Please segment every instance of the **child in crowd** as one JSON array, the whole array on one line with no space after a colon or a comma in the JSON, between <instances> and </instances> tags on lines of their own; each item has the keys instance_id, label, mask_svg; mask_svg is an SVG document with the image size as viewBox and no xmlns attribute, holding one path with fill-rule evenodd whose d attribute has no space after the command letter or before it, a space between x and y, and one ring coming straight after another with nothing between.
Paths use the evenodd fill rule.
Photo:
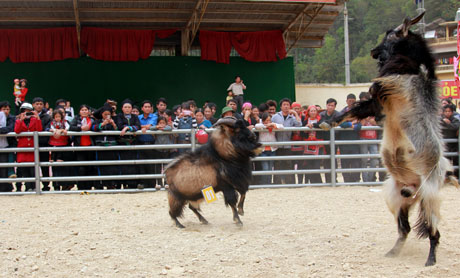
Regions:
<instances>
[{"instance_id":1,"label":"child in crowd","mask_svg":"<svg viewBox=\"0 0 460 278\"><path fill-rule=\"evenodd\" d=\"M173 128L176 129L189 129L196 128L198 127L194 113L191 110L191 103L192 102L188 101L182 104L182 111L176 119L174 120L173 124ZM178 136L178 143L181 144L190 144L191 140L190 137L190 133L180 133ZM177 151L181 153L185 152L185 149L182 148Z\"/></svg>"},{"instance_id":2,"label":"child in crowd","mask_svg":"<svg viewBox=\"0 0 460 278\"><path fill-rule=\"evenodd\" d=\"M174 144L174 135L170 134L155 134L155 144L162 145ZM168 119L164 117L160 116L158 119L157 125L151 128L151 130L171 131L172 127L168 123ZM158 149L154 151L156 153L155 157L159 159L167 159L171 158L172 149ZM160 164L155 164L155 173L159 174L162 173L165 166L165 162ZM163 180L159 177L156 182L157 188L164 186Z\"/></svg>"},{"instance_id":3,"label":"child in crowd","mask_svg":"<svg viewBox=\"0 0 460 278\"><path fill-rule=\"evenodd\" d=\"M53 136L50 136L49 141L49 145L55 147L60 147L69 146L69 136L67 136L67 132L71 126L65 118L65 115L62 109L56 109L52 115L52 120L46 130L53 133ZM58 162L68 161L72 160L71 152L61 151L51 151L51 161ZM52 167L52 172L55 177L62 177L71 176L72 173L69 167L55 166L57 167ZM53 182L53 186L55 191L59 191L62 185L62 190L70 190L73 186L72 182L68 181L62 182Z\"/></svg>"},{"instance_id":4,"label":"child in crowd","mask_svg":"<svg viewBox=\"0 0 460 278\"><path fill-rule=\"evenodd\" d=\"M319 123L321 118L315 105L311 105L307 108L306 113L307 117L302 121L302 125L312 129L319 128ZM306 145L304 151L304 155L325 155L325 150L323 145ZM312 174L305 174L305 183L322 183L322 179L320 173L316 173ZM308 160L303 165L307 169L312 170L316 170L320 169L321 160L314 159L316 160ZM305 141L322 141L317 138L317 131L311 131L306 133Z\"/></svg>"},{"instance_id":5,"label":"child in crowd","mask_svg":"<svg viewBox=\"0 0 460 278\"><path fill-rule=\"evenodd\" d=\"M277 142L275 132L271 131L274 129L282 129L284 125L271 122L271 115L266 112L262 114L262 123L255 124L255 128L259 130L265 130L259 132L259 142L263 143L264 142ZM278 147L274 146L265 146L263 151L260 156L264 157L269 156L275 156L275 153ZM274 162L271 160L267 161L262 161L261 163L263 171L271 171L274 166ZM271 184L271 175L264 175L261 179L261 184Z\"/></svg>"}]
</instances>

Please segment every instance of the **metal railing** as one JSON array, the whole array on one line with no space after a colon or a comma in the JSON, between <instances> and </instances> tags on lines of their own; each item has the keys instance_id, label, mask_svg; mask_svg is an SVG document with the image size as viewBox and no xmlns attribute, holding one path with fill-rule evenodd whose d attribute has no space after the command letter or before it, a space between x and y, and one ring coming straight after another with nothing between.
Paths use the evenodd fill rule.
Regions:
<instances>
[{"instance_id":1,"label":"metal railing","mask_svg":"<svg viewBox=\"0 0 460 278\"><path fill-rule=\"evenodd\" d=\"M88 190L54 191L41 191L41 182L82 181L129 180L164 179L164 174L107 175L87 176L43 177L39 175L41 167L57 167L123 165L166 164L174 159L151 159L117 160L73 161L56 162L40 161L39 152L46 152L111 151L128 150L135 151L164 149L189 149L194 150L200 145L196 143L195 135L197 130L193 129L167 131L127 132L126 135L143 135L148 134L152 135L179 134L190 133L190 144L146 145L84 146L46 147L39 147L39 136L52 136L52 132L32 132L0 134L0 136L17 137L32 136L34 143L34 148L0 148L0 153L34 152L34 162L18 162L0 163L0 168L9 167L34 167L35 176L26 178L22 177L13 178L0 177L0 183L10 183L35 182L35 192L0 192L0 195L67 193L81 193ZM272 188L318 186L365 185L380 185L384 182L336 182L337 174L370 172L381 173L386 172L385 168L338 168L337 159L361 159L380 158L380 154L337 154L336 150L342 145L380 144L382 140L335 140L336 132L353 129L332 128L328 131L303 127L297 128L285 128L272 131L277 132L292 132L296 131L305 132L315 131L320 132L329 132L330 140L318 141L289 141L262 143L263 146L305 146L312 145L329 147L330 154L320 155L285 155L281 156L257 157L253 159L254 162L273 161L286 161L330 160L331 169L299 169L260 171L253 171L253 176L320 174L330 174L330 182L305 184L300 181L294 184L254 184L249 188ZM156 191L155 187L143 189L96 189L90 191L93 193L128 193L135 192ZM94 132L88 131L86 132L68 132L67 136L78 136L87 135L91 136L104 135L119 135L121 131L114 131ZM362 127L362 130L381 130L381 127ZM445 143L458 143L459 139L445 139ZM447 157L459 156L459 153L452 153L446 152ZM214 129L206 129L206 132L211 133ZM255 132L266 131L254 129Z\"/></svg>"}]
</instances>

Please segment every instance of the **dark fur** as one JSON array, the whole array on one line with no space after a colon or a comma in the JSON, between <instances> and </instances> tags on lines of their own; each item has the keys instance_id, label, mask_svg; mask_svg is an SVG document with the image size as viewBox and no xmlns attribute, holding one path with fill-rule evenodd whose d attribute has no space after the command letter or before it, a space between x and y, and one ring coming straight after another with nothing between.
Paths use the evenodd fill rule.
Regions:
<instances>
[{"instance_id":1,"label":"dark fur","mask_svg":"<svg viewBox=\"0 0 460 278\"><path fill-rule=\"evenodd\" d=\"M238 206L238 210L241 215L243 214L243 207L244 197L249 188L249 184L252 178L250 158L256 155L255 150L261 146L253 132L246 128L243 121L237 120L233 126L225 125L230 128L231 136L227 136L229 131L221 127L217 128L216 132L222 135L219 139L231 141L231 155L227 157L223 157L216 148L216 144L221 142L215 142L216 138L211 135L208 142L193 152L186 153L170 164L167 168L165 172L169 187L169 193L175 200L174 205L170 207L170 215L178 227L183 227L176 218L182 216L182 211L187 201L195 201L203 199L202 192L197 190L191 194L185 194L179 190L180 186L173 183L170 172L176 175L181 175L179 167L181 161L188 160L193 164L199 166L211 166L214 172L217 183L213 185L215 192L223 192L226 206L231 206L234 213L234 220L241 223L236 212L236 205L238 201L238 192L241 196ZM203 224L208 222L198 213L199 209L195 209L190 206L190 208L198 217Z\"/></svg>"}]
</instances>

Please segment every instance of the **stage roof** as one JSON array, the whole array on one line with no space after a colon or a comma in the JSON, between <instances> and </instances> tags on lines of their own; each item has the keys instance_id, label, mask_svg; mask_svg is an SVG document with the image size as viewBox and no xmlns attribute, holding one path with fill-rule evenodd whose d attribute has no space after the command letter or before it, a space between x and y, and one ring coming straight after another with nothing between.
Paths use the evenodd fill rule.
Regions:
<instances>
[{"instance_id":1,"label":"stage roof","mask_svg":"<svg viewBox=\"0 0 460 278\"><path fill-rule=\"evenodd\" d=\"M0 0L0 28L43 28L76 26L78 34L81 27L96 27L130 29L176 29L180 31L170 38L156 41L156 46L182 46L182 52L187 53L191 46L198 44L197 36L199 30L226 31L248 31L283 30L287 49L321 47L323 42L323 38L343 7L344 0L321 0L299 1L295 0L263 1L194 0L177 0L165 1L143 0L31 0L27 1L13 0Z\"/></svg>"}]
</instances>

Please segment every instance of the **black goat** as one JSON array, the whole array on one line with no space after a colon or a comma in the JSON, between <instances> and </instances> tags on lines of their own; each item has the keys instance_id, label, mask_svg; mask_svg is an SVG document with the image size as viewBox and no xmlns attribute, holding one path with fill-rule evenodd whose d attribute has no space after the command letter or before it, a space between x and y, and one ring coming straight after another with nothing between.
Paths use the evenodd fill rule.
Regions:
<instances>
[{"instance_id":1,"label":"black goat","mask_svg":"<svg viewBox=\"0 0 460 278\"><path fill-rule=\"evenodd\" d=\"M178 228L185 228L176 218L182 216L184 206L188 202L190 208L197 216L202 224L208 224L207 220L199 213L199 205L203 198L201 191L204 186L211 185L216 192L223 191L225 204L231 206L233 213L233 220L239 225L243 225L238 215L244 215L243 207L246 193L252 176L250 158L256 156L260 151L261 144L257 142L255 134L248 129L242 120L237 120L232 117L219 120L216 124L216 129L212 134L209 141L195 151L182 155L168 165L165 171L167 181L169 185L168 199L170 208L169 213ZM237 208L238 192L241 196Z\"/></svg>"}]
</instances>

